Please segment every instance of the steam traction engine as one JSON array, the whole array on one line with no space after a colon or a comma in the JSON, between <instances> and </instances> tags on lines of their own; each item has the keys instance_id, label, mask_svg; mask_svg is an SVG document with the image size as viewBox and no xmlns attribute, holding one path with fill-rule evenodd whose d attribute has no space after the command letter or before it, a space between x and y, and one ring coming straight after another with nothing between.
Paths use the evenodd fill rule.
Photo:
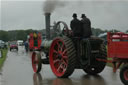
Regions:
<instances>
[{"instance_id":1,"label":"steam traction engine","mask_svg":"<svg viewBox=\"0 0 128 85\"><path fill-rule=\"evenodd\" d=\"M94 75L95 75L103 71L106 65L106 62L117 63L118 60L120 62L118 66L117 67L115 63L116 69L117 69L122 62L127 65L128 61L124 59L128 59L127 54L128 49L127 48L128 44L126 43L125 42L126 47L124 47L126 51L125 52L125 56L123 59L121 58L121 62L120 59L120 58L117 58L113 57L113 59L118 59L116 60L108 61L107 59L107 55L106 48L102 39L94 37L88 38L75 37L72 35L72 31L68 29L68 27L65 22L59 21L55 26L56 30L57 28L56 34L57 32L57 37L55 37L52 41L50 38L50 14L48 13L46 13L46 39L44 40L42 40L42 48L46 55L45 57L47 58L43 59L42 60L41 52L34 51L32 55L32 65L34 72L38 73L39 71L40 73L42 63L45 64L50 64L52 71L57 77L61 77L62 78L70 76L73 73L74 69L83 69L83 71L89 74ZM123 78L123 82L124 84L128 84L128 65L124 66L123 70L121 70L121 75ZM108 55L111 57L114 55L110 53L112 52L113 54L117 48L111 48L110 44L112 44L112 42L110 42L112 38L108 38L109 41L107 42L109 43L108 50ZM120 43L121 46L123 46L123 43ZM121 51L122 53L123 56L123 51ZM114 43L113 46L115 46ZM119 54L115 54L117 55ZM120 56L116 56L118 57Z\"/></svg>"},{"instance_id":2,"label":"steam traction engine","mask_svg":"<svg viewBox=\"0 0 128 85\"><path fill-rule=\"evenodd\" d=\"M61 34L60 32L60 36L56 37L49 45L50 46L46 46L45 43L43 49L48 48L46 52L49 52L49 57L46 57L45 61L44 59L41 59L41 57L40 53L36 52L33 53L32 58L32 64L34 71L35 72L39 72L41 69L41 63L47 64L49 62L46 63L46 59L49 59L48 61L49 61L51 68L54 74L58 77L66 77L70 76L73 72L75 68L83 69L86 73L92 74L96 74L101 72L104 68L106 64L106 63L102 61L97 61L96 59L98 58L107 60L106 59L106 50L104 45L103 40L102 40L98 38L93 38L85 39L78 37L73 37L71 32L67 27L67 25L63 22L59 22L58 21L57 26L61 26L59 25L62 24L64 25L64 29L63 30ZM48 42L47 40L43 42Z\"/></svg>"},{"instance_id":3,"label":"steam traction engine","mask_svg":"<svg viewBox=\"0 0 128 85\"><path fill-rule=\"evenodd\" d=\"M30 51L35 50L41 50L40 45L41 47L41 33L30 33L28 40L29 45L29 49Z\"/></svg>"},{"instance_id":4,"label":"steam traction engine","mask_svg":"<svg viewBox=\"0 0 128 85\"><path fill-rule=\"evenodd\" d=\"M43 47L43 51L47 54L46 57L46 59L42 59L40 52L33 52L32 57L32 65L34 72L40 72L42 63L45 64L50 64L52 70L54 74L58 77L67 77L71 75L73 73L74 69L84 69L82 70L89 74L97 74L101 72L104 68L106 64L106 62L96 60L97 58L106 60L107 57L106 53L106 49L103 40L98 38L90 38L86 39L79 37L75 37L73 36L71 31L69 30L67 24L61 21L56 24L56 29L63 29L60 31L61 30L56 31L56 32L58 36L51 41L49 37L50 36L49 32L50 34L49 28L50 30L50 23L49 25L50 20L49 16L50 16L49 12L47 15L46 13L46 34L47 32L46 36L47 40L43 41L42 39L42 42L46 42L48 43L44 43L42 47ZM47 47L47 51L46 49ZM49 41L51 42L48 42Z\"/></svg>"}]
</instances>

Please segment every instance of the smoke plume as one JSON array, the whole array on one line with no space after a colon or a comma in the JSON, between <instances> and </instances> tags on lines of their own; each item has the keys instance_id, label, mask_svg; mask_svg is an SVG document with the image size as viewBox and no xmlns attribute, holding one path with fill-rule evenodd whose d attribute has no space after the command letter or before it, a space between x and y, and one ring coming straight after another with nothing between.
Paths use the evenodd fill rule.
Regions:
<instances>
[{"instance_id":1,"label":"smoke plume","mask_svg":"<svg viewBox=\"0 0 128 85\"><path fill-rule=\"evenodd\" d=\"M65 6L65 5L64 1L56 0L46 0L43 6L43 11L46 13L51 13L57 8L59 8Z\"/></svg>"}]
</instances>

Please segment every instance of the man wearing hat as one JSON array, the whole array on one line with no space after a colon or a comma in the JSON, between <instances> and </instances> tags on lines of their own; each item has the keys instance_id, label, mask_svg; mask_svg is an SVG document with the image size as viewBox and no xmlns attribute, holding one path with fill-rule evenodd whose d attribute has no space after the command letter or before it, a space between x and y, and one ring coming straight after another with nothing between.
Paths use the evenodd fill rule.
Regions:
<instances>
[{"instance_id":1,"label":"man wearing hat","mask_svg":"<svg viewBox=\"0 0 128 85\"><path fill-rule=\"evenodd\" d=\"M81 35L85 38L89 38L92 34L91 27L91 23L89 19L84 15L86 14L82 14L81 18L83 19L81 19L82 25L82 30L83 34L82 32L83 35Z\"/></svg>"},{"instance_id":2,"label":"man wearing hat","mask_svg":"<svg viewBox=\"0 0 128 85\"><path fill-rule=\"evenodd\" d=\"M77 19L77 14L75 12L72 17L73 17L73 19L70 24L70 26L73 32L73 35L79 37L82 35L82 31L81 27L82 29L81 25L81 21Z\"/></svg>"}]
</instances>

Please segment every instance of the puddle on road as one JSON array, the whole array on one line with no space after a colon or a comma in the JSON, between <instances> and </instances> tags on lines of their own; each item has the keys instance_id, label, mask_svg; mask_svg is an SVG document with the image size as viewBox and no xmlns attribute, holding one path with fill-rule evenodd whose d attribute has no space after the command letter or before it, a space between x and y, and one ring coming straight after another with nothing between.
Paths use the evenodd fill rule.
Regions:
<instances>
[{"instance_id":1,"label":"puddle on road","mask_svg":"<svg viewBox=\"0 0 128 85\"><path fill-rule=\"evenodd\" d=\"M59 78L51 79L43 79L41 74L40 73L36 74L38 73L34 73L33 76L33 85L73 85L72 82L73 81L68 78L63 79Z\"/></svg>"},{"instance_id":2,"label":"puddle on road","mask_svg":"<svg viewBox=\"0 0 128 85\"><path fill-rule=\"evenodd\" d=\"M38 73L34 73L33 76L33 85L107 85L106 82L102 76L98 75L94 76L88 75L84 75L81 79L77 80L75 80L71 78L60 78L50 79L52 80L48 79L43 79L41 74L40 73L36 74Z\"/></svg>"}]
</instances>

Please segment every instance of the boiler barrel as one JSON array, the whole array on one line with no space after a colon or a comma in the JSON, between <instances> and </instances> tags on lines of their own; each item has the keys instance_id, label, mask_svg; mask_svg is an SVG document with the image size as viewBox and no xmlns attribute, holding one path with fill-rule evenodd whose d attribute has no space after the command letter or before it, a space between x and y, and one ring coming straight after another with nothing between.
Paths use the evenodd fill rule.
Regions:
<instances>
[{"instance_id":1,"label":"boiler barrel","mask_svg":"<svg viewBox=\"0 0 128 85\"><path fill-rule=\"evenodd\" d=\"M44 51L49 51L51 44L53 40L43 40L41 46L42 47Z\"/></svg>"}]
</instances>

